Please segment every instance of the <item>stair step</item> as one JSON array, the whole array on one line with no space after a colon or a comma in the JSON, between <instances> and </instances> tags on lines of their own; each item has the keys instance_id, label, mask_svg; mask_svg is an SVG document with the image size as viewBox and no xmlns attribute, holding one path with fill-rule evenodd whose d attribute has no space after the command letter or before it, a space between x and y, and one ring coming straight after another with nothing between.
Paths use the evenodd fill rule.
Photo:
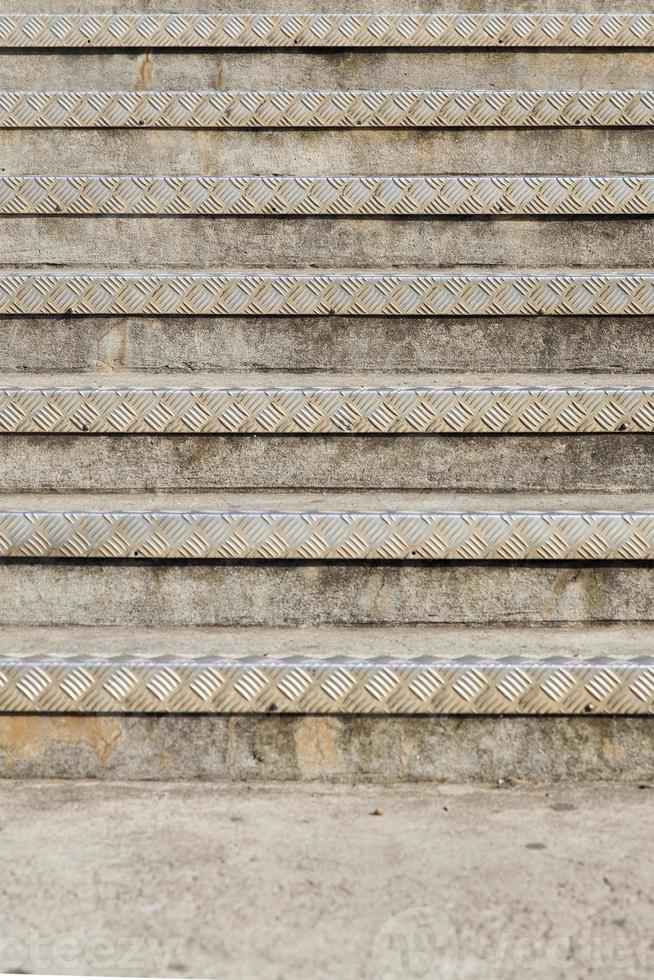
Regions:
<instances>
[{"instance_id":1,"label":"stair step","mask_svg":"<svg viewBox=\"0 0 654 980\"><path fill-rule=\"evenodd\" d=\"M499 49L424 49L410 53L400 48L359 50L263 49L200 50L166 49L87 49L79 53L63 48L36 53L11 51L0 46L0 91L101 92L159 91L170 92L198 91L267 92L272 88L318 92L377 90L450 91L493 89L508 91L651 89L651 50L638 50L604 49L591 56L588 49L570 49L557 55L545 49L524 50L514 57ZM244 170L232 172L258 173L255 159ZM374 173L374 164L368 162L361 173ZM594 157L588 152L585 164L595 166ZM543 172L549 172L553 158L547 159ZM327 155L318 160L320 165L330 164ZM447 172L435 158L432 164ZM213 164L219 164L213 157L204 157ZM276 167L273 173L289 172ZM400 173L407 172L403 161ZM159 167L149 173L162 173Z\"/></svg>"},{"instance_id":2,"label":"stair step","mask_svg":"<svg viewBox=\"0 0 654 980\"><path fill-rule=\"evenodd\" d=\"M406 628L183 630L3 629L0 647L0 710L23 712L169 712L415 714L650 714L654 712L654 634L651 628L630 626L566 630Z\"/></svg>"},{"instance_id":3,"label":"stair step","mask_svg":"<svg viewBox=\"0 0 654 980\"><path fill-rule=\"evenodd\" d=\"M505 174L543 175L552 172L584 176L591 171L601 174L646 174L651 170L652 132L650 128L584 129L582 139L576 129L552 128L536 129L481 128L477 129L388 129L381 131L358 129L158 129L156 139L148 129L99 129L94 131L78 129L5 129L3 139L5 173L20 176L50 174L55 166L63 174L189 175L207 173L224 176L246 174L263 175L368 174L455 175ZM128 88L126 78L119 86L113 78L109 87ZM136 67L133 63L129 67L132 76Z\"/></svg>"},{"instance_id":4,"label":"stair step","mask_svg":"<svg viewBox=\"0 0 654 980\"><path fill-rule=\"evenodd\" d=\"M0 497L0 557L42 559L47 558L307 560L413 560L522 561L528 560L639 561L654 559L654 501L651 496L603 494L588 499L577 495L536 498L484 494L456 496L364 493L345 496L323 495L310 498L295 494L168 497L164 495L111 497L55 495Z\"/></svg>"},{"instance_id":5,"label":"stair step","mask_svg":"<svg viewBox=\"0 0 654 980\"><path fill-rule=\"evenodd\" d=\"M314 274L141 274L89 273L0 275L0 315L188 315L286 315L401 316L582 315L654 315L654 273L617 274L596 272L585 274L546 273L472 274Z\"/></svg>"},{"instance_id":6,"label":"stair step","mask_svg":"<svg viewBox=\"0 0 654 980\"><path fill-rule=\"evenodd\" d=\"M552 375L480 380L462 375L411 379L411 385L388 378L251 375L230 378L156 375L133 378L99 376L45 377L0 377L0 433L149 434L345 434L506 433L510 434L654 432L654 377L643 379L621 376L589 376L582 380L569 375L564 381Z\"/></svg>"},{"instance_id":7,"label":"stair step","mask_svg":"<svg viewBox=\"0 0 654 980\"><path fill-rule=\"evenodd\" d=\"M594 215L565 222L537 217L529 220L433 220L395 217L389 220L320 216L275 220L268 216L176 217L84 217L22 216L0 216L0 266L3 271L21 272L87 269L91 271L153 270L181 275L204 269L256 274L265 270L303 273L308 270L354 273L407 271L429 275L445 270L474 271L474 256L481 255L488 270L522 269L526 256L537 256L539 273L566 271L579 273L601 269L627 273L642 267L643 257L654 249L654 224L632 217L611 219L610 228L602 227Z\"/></svg>"},{"instance_id":8,"label":"stair step","mask_svg":"<svg viewBox=\"0 0 654 980\"><path fill-rule=\"evenodd\" d=\"M195 385L198 374L248 371L358 373L364 364L368 372L404 372L404 377L436 371L502 373L506 371L561 374L567 372L625 375L626 370L638 375L654 373L653 318L649 316L505 316L491 315L460 317L436 316L413 317L359 316L354 327L350 316L175 316L167 315L146 317L82 316L51 315L45 323L41 316L22 315L5 322L0 353L0 369L4 376L86 371L100 373L127 386L133 374L189 371L186 383Z\"/></svg>"},{"instance_id":9,"label":"stair step","mask_svg":"<svg viewBox=\"0 0 654 980\"><path fill-rule=\"evenodd\" d=\"M0 93L0 128L258 128L400 128L647 127L654 125L654 92L648 89L604 90L470 90L303 91L289 90L261 91L7 91Z\"/></svg>"},{"instance_id":10,"label":"stair step","mask_svg":"<svg viewBox=\"0 0 654 980\"><path fill-rule=\"evenodd\" d=\"M98 47L121 48L268 48L272 47L365 48L482 48L486 47L519 48L654 47L654 16L647 13L448 13L386 13L382 14L280 13L266 11L258 13L122 13L76 14L66 13L12 14L0 16L0 44L5 48L81 48Z\"/></svg>"},{"instance_id":11,"label":"stair step","mask_svg":"<svg viewBox=\"0 0 654 980\"><path fill-rule=\"evenodd\" d=\"M233 176L183 175L177 176L91 175L0 176L0 214L49 215L185 215L356 216L461 216L648 215L654 212L654 175L598 175L584 176L551 175L349 176Z\"/></svg>"},{"instance_id":12,"label":"stair step","mask_svg":"<svg viewBox=\"0 0 654 980\"><path fill-rule=\"evenodd\" d=\"M307 625L413 625L520 626L540 628L551 626L651 623L654 618L654 575L648 562L357 562L331 562L83 561L59 559L55 561L0 561L0 626L100 626L113 629L116 624L136 628L282 626L295 628Z\"/></svg>"}]
</instances>

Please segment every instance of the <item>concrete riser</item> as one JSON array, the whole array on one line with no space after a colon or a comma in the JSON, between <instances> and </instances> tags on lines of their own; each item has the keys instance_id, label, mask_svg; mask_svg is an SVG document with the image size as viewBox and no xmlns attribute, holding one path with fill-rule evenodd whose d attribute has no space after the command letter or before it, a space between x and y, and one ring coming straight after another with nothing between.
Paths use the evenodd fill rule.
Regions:
<instances>
[{"instance_id":1,"label":"concrete riser","mask_svg":"<svg viewBox=\"0 0 654 980\"><path fill-rule=\"evenodd\" d=\"M649 718L487 718L463 717L417 718L260 717L159 716L122 718L114 716L28 716L0 716L0 778L134 780L186 780L385 781L490 782L520 780L543 782L571 780L651 781L654 776L652 726Z\"/></svg>"},{"instance_id":2,"label":"concrete riser","mask_svg":"<svg viewBox=\"0 0 654 980\"><path fill-rule=\"evenodd\" d=\"M265 217L209 218L66 218L43 217L0 218L0 268L52 271L53 265L77 267L85 271L164 271L271 270L314 270L424 271L455 268L472 272L509 270L640 269L654 245L654 225L640 219L508 220L476 219L472 220L296 218L281 221Z\"/></svg>"},{"instance_id":3,"label":"concrete riser","mask_svg":"<svg viewBox=\"0 0 654 980\"><path fill-rule=\"evenodd\" d=\"M96 372L113 375L123 373L127 383L129 371L171 372L232 371L310 371L355 372L421 372L449 371L506 372L654 372L653 321L651 317L353 317L51 317L44 318L0 317L0 370L7 373Z\"/></svg>"},{"instance_id":4,"label":"concrete riser","mask_svg":"<svg viewBox=\"0 0 654 980\"><path fill-rule=\"evenodd\" d=\"M388 50L253 50L193 51L85 51L77 56L65 51L34 52L26 50L0 54L0 88L10 90L46 89L177 90L191 89L268 90L274 78L277 86L292 89L459 89L484 88L537 89L568 88L647 88L650 84L654 54L650 51L618 51L612 50L548 51L522 50L517 58L501 50Z\"/></svg>"},{"instance_id":5,"label":"concrete riser","mask_svg":"<svg viewBox=\"0 0 654 980\"><path fill-rule=\"evenodd\" d=\"M648 491L654 483L654 449L650 434L513 436L197 436L135 436L11 435L0 436L0 483L4 492L148 490L295 489L424 489L480 492L561 491Z\"/></svg>"},{"instance_id":6,"label":"concrete riser","mask_svg":"<svg viewBox=\"0 0 654 980\"><path fill-rule=\"evenodd\" d=\"M56 562L0 562L0 625L173 627L178 626L286 626L316 624L428 624L529 625L652 621L654 606L654 582L649 564L587 564L339 563L315 564L299 562L276 563L184 562Z\"/></svg>"},{"instance_id":7,"label":"concrete riser","mask_svg":"<svg viewBox=\"0 0 654 980\"><path fill-rule=\"evenodd\" d=\"M552 173L646 173L650 168L654 132L644 129L477 130L299 130L143 131L137 130L71 131L8 130L1 135L5 149L4 174L86 173L171 174L315 174Z\"/></svg>"}]
</instances>

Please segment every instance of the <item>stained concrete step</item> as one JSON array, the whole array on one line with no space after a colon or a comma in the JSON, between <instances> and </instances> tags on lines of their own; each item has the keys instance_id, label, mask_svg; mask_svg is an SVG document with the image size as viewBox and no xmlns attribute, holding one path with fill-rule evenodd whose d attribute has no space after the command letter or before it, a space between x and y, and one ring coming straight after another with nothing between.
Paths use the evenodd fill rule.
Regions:
<instances>
[{"instance_id":1,"label":"stained concrete step","mask_svg":"<svg viewBox=\"0 0 654 980\"><path fill-rule=\"evenodd\" d=\"M106 129L99 130L5 129L3 137L4 154L2 164L5 173L42 175L53 171L54 162L59 173L84 175L90 173L152 175L156 174L179 175L210 172L222 176L237 174L364 174L542 174L555 169L557 173L583 175L591 169L604 174L642 174L650 171L654 131L650 128L525 128L338 130L331 129L275 130L220 129L176 130Z\"/></svg>"},{"instance_id":2,"label":"stained concrete step","mask_svg":"<svg viewBox=\"0 0 654 980\"><path fill-rule=\"evenodd\" d=\"M280 435L250 436L181 434L161 436L69 435L0 434L0 484L4 493L65 492L128 492L132 491L213 492L248 490L274 491L408 490L466 492L649 492L654 484L654 446L651 433L610 436L594 433L581 436L561 435L391 435Z\"/></svg>"},{"instance_id":3,"label":"stained concrete step","mask_svg":"<svg viewBox=\"0 0 654 980\"><path fill-rule=\"evenodd\" d=\"M523 629L480 629L396 628L187 630L5 629L0 642L0 711L25 712L322 713L381 714L651 714L654 710L654 634L651 627L529 630Z\"/></svg>"},{"instance_id":4,"label":"stained concrete step","mask_svg":"<svg viewBox=\"0 0 654 980\"><path fill-rule=\"evenodd\" d=\"M180 175L211 172L216 175L251 174L372 174L542 174L555 169L557 173L584 175L591 169L604 174L642 174L650 171L654 133L651 128L536 128L336 130L332 129L276 130L174 130L106 129L102 130L16 129L3 131L3 172L18 175L51 173L55 162L58 172L67 174L114 173Z\"/></svg>"},{"instance_id":5,"label":"stained concrete step","mask_svg":"<svg viewBox=\"0 0 654 980\"><path fill-rule=\"evenodd\" d=\"M0 90L8 91L267 91L273 88L314 91L401 90L546 90L649 89L652 84L652 50L631 48L628 52L621 48L585 49L524 49L510 53L497 49L313 49L281 49L265 48L232 50L146 49L49 49L34 51L2 48L0 44Z\"/></svg>"},{"instance_id":6,"label":"stained concrete step","mask_svg":"<svg viewBox=\"0 0 654 980\"><path fill-rule=\"evenodd\" d=\"M143 176L133 175L45 175L0 176L0 215L94 216L103 215L149 216L215 216L234 215L370 217L425 216L608 216L651 215L654 211L654 176L642 175L405 175L218 176L204 175Z\"/></svg>"},{"instance_id":7,"label":"stained concrete step","mask_svg":"<svg viewBox=\"0 0 654 980\"><path fill-rule=\"evenodd\" d=\"M167 48L284 48L307 47L330 48L486 48L594 48L654 47L654 16L646 13L625 13L618 11L608 13L473 13L348 13L344 14L255 12L251 13L168 13L156 11L136 14L43 12L37 15L27 13L3 15L0 19L0 44L5 48Z\"/></svg>"},{"instance_id":8,"label":"stained concrete step","mask_svg":"<svg viewBox=\"0 0 654 980\"><path fill-rule=\"evenodd\" d=\"M616 218L605 224L592 217L563 221L489 219L484 221L436 220L397 218L389 220L313 216L276 221L267 216L181 217L74 217L0 216L0 271L29 272L35 269L91 268L95 270L138 269L192 274L212 263L210 268L250 272L285 270L303 272L313 269L401 272L411 270L427 274L443 269L473 269L477 257L487 269L520 268L528 255L541 272L568 270L578 272L600 268L629 272L642 265L643 257L654 250L654 223L640 217Z\"/></svg>"},{"instance_id":9,"label":"stained concrete step","mask_svg":"<svg viewBox=\"0 0 654 980\"><path fill-rule=\"evenodd\" d=\"M29 377L35 373L87 372L122 376L120 383L128 383L131 376L145 373L171 374L188 371L192 379L201 372L279 372L357 374L364 364L368 372L430 375L434 371L503 373L507 371L557 374L568 372L614 375L654 373L653 316L442 316L408 317L358 316L355 323L347 316L124 316L36 316L14 315L1 321L0 371Z\"/></svg>"},{"instance_id":10,"label":"stained concrete step","mask_svg":"<svg viewBox=\"0 0 654 980\"><path fill-rule=\"evenodd\" d=\"M219 90L155 91L4 91L0 97L0 128L208 128L407 128L638 127L654 125L654 94L650 89L544 90L431 90L392 89L386 90L328 90L223 91Z\"/></svg>"},{"instance_id":11,"label":"stained concrete step","mask_svg":"<svg viewBox=\"0 0 654 980\"><path fill-rule=\"evenodd\" d=\"M139 269L191 274L206 267L211 256L211 270L233 270L240 273L284 270L302 272L313 269L373 272L382 269L388 272L414 271L426 274L455 268L475 270L476 259L488 269L521 268L527 255L540 272L581 272L603 269L628 272L643 265L643 256L654 251L654 223L637 216L600 221L592 216L565 221L531 218L517 221L495 218L478 221L400 218L389 220L315 216L276 220L268 216L178 217L134 217L120 216L86 217L0 216L0 272L29 272L35 269L89 268L94 270Z\"/></svg>"},{"instance_id":12,"label":"stained concrete step","mask_svg":"<svg viewBox=\"0 0 654 980\"><path fill-rule=\"evenodd\" d=\"M649 561L654 559L654 502L651 495L630 494L525 496L516 494L418 495L391 493L305 496L294 494L177 495L73 496L58 494L35 496L27 494L0 497L0 558L209 559L339 561L455 560L472 561Z\"/></svg>"},{"instance_id":13,"label":"stained concrete step","mask_svg":"<svg viewBox=\"0 0 654 980\"><path fill-rule=\"evenodd\" d=\"M437 562L415 561L385 562L157 561L137 558L127 562L66 559L49 560L0 560L0 623L4 626L86 626L152 628L211 626L398 625L417 624L491 626L605 625L609 623L652 623L654 606L654 579L650 562Z\"/></svg>"},{"instance_id":14,"label":"stained concrete step","mask_svg":"<svg viewBox=\"0 0 654 980\"><path fill-rule=\"evenodd\" d=\"M122 379L97 376L0 377L0 482L4 492L269 490L428 489L481 492L649 491L654 481L654 454L650 436L654 429L654 388L651 377L498 376L484 379L478 376L402 377L285 376L265 375L192 377L151 375Z\"/></svg>"}]
</instances>

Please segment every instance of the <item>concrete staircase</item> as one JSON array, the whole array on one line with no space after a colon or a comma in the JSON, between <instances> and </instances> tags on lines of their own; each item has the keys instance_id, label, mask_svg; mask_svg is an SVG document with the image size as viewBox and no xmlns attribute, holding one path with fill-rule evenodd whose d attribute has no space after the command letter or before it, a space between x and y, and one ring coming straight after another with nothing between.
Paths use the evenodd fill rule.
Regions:
<instances>
[{"instance_id":1,"label":"concrete staircase","mask_svg":"<svg viewBox=\"0 0 654 980\"><path fill-rule=\"evenodd\" d=\"M592 774L649 774L650 734L627 719L606 723L591 716L648 715L654 710L652 639L654 532L654 268L651 261L654 202L654 16L616 1L611 8L564 14L483 5L461 13L161 13L158 8L85 2L78 14L8 4L0 18L0 317L0 711L0 773L53 775L87 772L69 753L122 739L132 760L139 752L142 719L89 722L89 714L147 715L149 760L159 729L210 755L227 720L196 716L232 713L260 767L189 764L175 775L317 775L321 767L279 763L308 730L318 758L335 758L323 715L334 715L342 745L328 775L384 772L390 746L413 737L414 754L393 776L448 778L414 727L440 725L439 753L465 742L475 777L498 774L501 760L479 769L479 748L517 739L523 757L510 770L526 777L550 771L534 761L545 731L557 732L544 751L565 753L564 730L598 746ZM619 762L621 735L638 741L641 763ZM553 728L546 717L507 720L471 717L571 715ZM372 732L365 763L351 732ZM158 774L144 757L119 773ZM455 730L437 715L463 715Z\"/></svg>"}]
</instances>

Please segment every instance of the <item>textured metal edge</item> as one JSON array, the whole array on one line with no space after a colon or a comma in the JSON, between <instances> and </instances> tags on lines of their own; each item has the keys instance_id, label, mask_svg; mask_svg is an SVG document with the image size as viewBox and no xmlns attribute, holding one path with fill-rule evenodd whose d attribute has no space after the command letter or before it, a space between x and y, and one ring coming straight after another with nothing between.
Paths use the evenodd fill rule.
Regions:
<instances>
[{"instance_id":1,"label":"textured metal edge","mask_svg":"<svg viewBox=\"0 0 654 980\"><path fill-rule=\"evenodd\" d=\"M214 510L196 511L137 510L133 511L0 511L0 558L127 559L351 560L511 560L649 561L654 559L654 507L652 512L572 512L540 511L526 512L346 511L330 512L261 510L257 511Z\"/></svg>"},{"instance_id":2,"label":"textured metal edge","mask_svg":"<svg viewBox=\"0 0 654 980\"><path fill-rule=\"evenodd\" d=\"M490 275L280 274L70 274L0 275L0 315L323 315L365 316L618 315L654 315L654 274L508 274Z\"/></svg>"},{"instance_id":3,"label":"textured metal edge","mask_svg":"<svg viewBox=\"0 0 654 980\"><path fill-rule=\"evenodd\" d=\"M431 215L435 216L646 215L654 213L654 175L519 176L515 175L381 176L338 175L334 176L225 176L45 175L0 177L0 214L23 215L265 215L396 216Z\"/></svg>"},{"instance_id":4,"label":"textured metal edge","mask_svg":"<svg viewBox=\"0 0 654 980\"><path fill-rule=\"evenodd\" d=\"M419 661L359 661L345 657L330 661L296 658L292 661L251 659L233 661L217 657L198 665L182 660L127 659L120 663L91 658L74 663L40 659L29 661L0 658L0 711L11 712L232 713L471 714L489 715L504 714L654 714L654 664L635 661L625 663L519 662L461 662L423 658Z\"/></svg>"},{"instance_id":5,"label":"textured metal edge","mask_svg":"<svg viewBox=\"0 0 654 980\"><path fill-rule=\"evenodd\" d=\"M653 47L654 43L654 15L645 13L446 13L328 14L255 12L243 14L230 13L180 14L161 13L81 14L57 13L1 15L0 20L0 46L7 48L166 47L206 48L267 47L351 47L374 48L399 47L488 47L541 48Z\"/></svg>"},{"instance_id":6,"label":"textured metal edge","mask_svg":"<svg viewBox=\"0 0 654 980\"><path fill-rule=\"evenodd\" d=\"M0 91L0 128L262 128L410 128L647 127L654 125L654 90L573 90L531 91L465 90L403 90L395 91L65 91Z\"/></svg>"},{"instance_id":7,"label":"textured metal edge","mask_svg":"<svg viewBox=\"0 0 654 980\"><path fill-rule=\"evenodd\" d=\"M164 386L157 388L131 387L0 388L0 433L153 434L330 434L524 433L601 433L654 432L654 388L636 387L390 387L168 388Z\"/></svg>"}]
</instances>

